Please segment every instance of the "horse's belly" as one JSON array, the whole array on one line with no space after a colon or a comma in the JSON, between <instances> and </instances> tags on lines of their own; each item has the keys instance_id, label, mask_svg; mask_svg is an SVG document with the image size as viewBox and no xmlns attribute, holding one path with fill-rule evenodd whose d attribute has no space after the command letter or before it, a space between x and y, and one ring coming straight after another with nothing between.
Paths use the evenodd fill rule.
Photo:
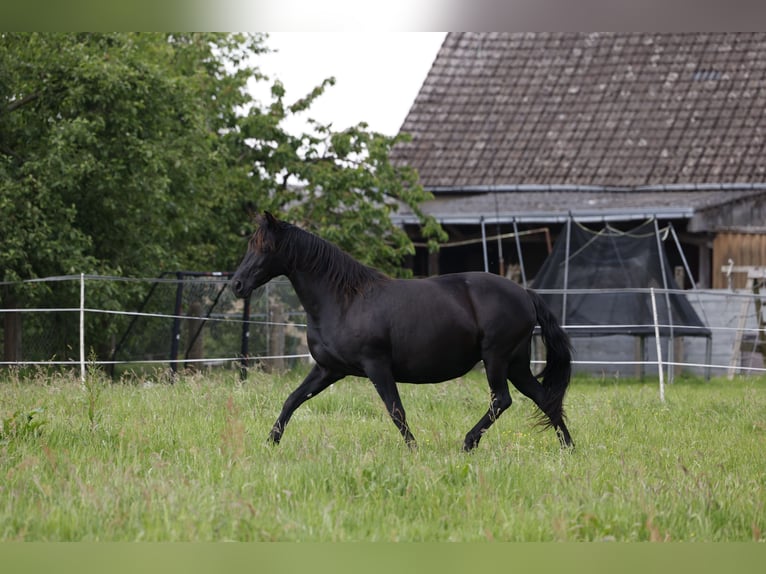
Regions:
<instances>
[{"instance_id":1,"label":"horse's belly","mask_svg":"<svg viewBox=\"0 0 766 574\"><path fill-rule=\"evenodd\" d=\"M472 332L442 331L436 336L418 338L416 333L399 341L392 341L392 364L394 375L397 381L411 383L435 383L459 377L469 371L480 359L479 342Z\"/></svg>"},{"instance_id":2,"label":"horse's belly","mask_svg":"<svg viewBox=\"0 0 766 574\"><path fill-rule=\"evenodd\" d=\"M394 368L394 377L397 382L421 384L439 383L457 378L465 374L473 368L477 363L479 359L466 361L459 363L452 360L449 364L443 363L430 365L426 364L412 365L405 368Z\"/></svg>"}]
</instances>

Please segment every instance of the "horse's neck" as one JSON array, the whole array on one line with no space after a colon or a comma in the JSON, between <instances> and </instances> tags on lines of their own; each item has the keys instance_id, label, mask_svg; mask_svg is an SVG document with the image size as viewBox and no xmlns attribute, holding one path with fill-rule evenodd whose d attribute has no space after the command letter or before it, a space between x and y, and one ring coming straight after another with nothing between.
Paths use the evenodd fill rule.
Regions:
<instances>
[{"instance_id":1,"label":"horse's neck","mask_svg":"<svg viewBox=\"0 0 766 574\"><path fill-rule=\"evenodd\" d=\"M317 322L323 318L339 312L340 308L335 291L330 284L323 280L315 274L304 271L296 271L290 274L289 278L298 297L303 307L311 319Z\"/></svg>"},{"instance_id":2,"label":"horse's neck","mask_svg":"<svg viewBox=\"0 0 766 574\"><path fill-rule=\"evenodd\" d=\"M288 276L304 308L313 320L337 318L342 315L350 302L358 293L366 283L374 279L377 275L336 248L316 238L319 243L310 252L310 259L306 260L305 256L297 257L290 266L291 270Z\"/></svg>"}]
</instances>

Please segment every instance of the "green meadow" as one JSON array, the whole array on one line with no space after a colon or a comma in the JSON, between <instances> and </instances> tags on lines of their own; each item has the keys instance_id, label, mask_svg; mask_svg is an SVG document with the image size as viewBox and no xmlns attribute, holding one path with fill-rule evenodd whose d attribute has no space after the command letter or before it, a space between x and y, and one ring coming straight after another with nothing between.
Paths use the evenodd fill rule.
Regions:
<instances>
[{"instance_id":1,"label":"green meadow","mask_svg":"<svg viewBox=\"0 0 766 574\"><path fill-rule=\"evenodd\" d=\"M665 403L660 402L657 382L575 377L565 404L576 449L562 450L553 432L534 427L533 404L512 389L514 403L469 455L461 451L464 434L484 413L490 397L481 371L438 385L400 385L400 391L419 449L408 450L368 380L346 378L297 409L278 447L265 440L286 396L303 377L298 371L276 376L254 372L243 384L235 372L181 375L174 384L127 376L115 384L93 370L84 384L71 375L43 373L23 376L4 370L0 378L0 541L745 541L765 541L766 530L766 378L713 379L682 378L667 386Z\"/></svg>"}]
</instances>

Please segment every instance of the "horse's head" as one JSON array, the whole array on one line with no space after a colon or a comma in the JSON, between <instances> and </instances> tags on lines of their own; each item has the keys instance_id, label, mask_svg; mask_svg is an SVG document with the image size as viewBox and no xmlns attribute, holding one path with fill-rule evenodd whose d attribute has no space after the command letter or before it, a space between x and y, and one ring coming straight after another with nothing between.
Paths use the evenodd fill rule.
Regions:
<instances>
[{"instance_id":1,"label":"horse's head","mask_svg":"<svg viewBox=\"0 0 766 574\"><path fill-rule=\"evenodd\" d=\"M254 217L258 227L250 239L247 252L231 280L230 285L236 297L247 298L253 290L264 284L274 277L285 274L285 270L282 259L278 254L279 239L285 225L268 212Z\"/></svg>"}]
</instances>

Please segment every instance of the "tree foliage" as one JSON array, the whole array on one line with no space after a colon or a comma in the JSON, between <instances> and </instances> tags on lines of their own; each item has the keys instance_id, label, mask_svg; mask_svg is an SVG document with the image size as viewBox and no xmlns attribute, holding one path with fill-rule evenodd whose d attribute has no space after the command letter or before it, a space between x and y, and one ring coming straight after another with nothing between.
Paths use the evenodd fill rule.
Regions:
<instances>
[{"instance_id":1,"label":"tree foliage","mask_svg":"<svg viewBox=\"0 0 766 574\"><path fill-rule=\"evenodd\" d=\"M181 266L232 267L242 245L231 240L242 232L243 203L272 209L338 242L362 259L397 274L402 257L413 248L402 232L391 225L388 216L400 201L414 207L427 197L411 170L391 166L387 152L402 136L390 138L369 131L364 124L340 133L316 123L314 133L294 135L283 129L284 119L307 110L332 82L332 78L292 103L287 103L285 90L277 80L272 86L272 102L259 105L248 92L248 80L267 81L252 63L267 48L261 35L195 34L1 34L0 39L0 149L2 234L4 245L0 265L7 280L78 271L143 275ZM424 217L427 235L438 237L438 226Z\"/></svg>"},{"instance_id":2,"label":"tree foliage","mask_svg":"<svg viewBox=\"0 0 766 574\"><path fill-rule=\"evenodd\" d=\"M257 68L257 57L268 49L264 35L127 33L82 34L0 33L0 282L82 272L146 277L177 269L232 269L241 257L251 227L243 208L269 209L336 242L357 257L392 274L407 274L400 264L414 249L406 234L391 223L389 215L402 203L421 214L425 236L435 240L444 236L437 223L418 211L418 204L428 198L412 170L390 164L388 151L404 136L388 137L372 132L363 124L342 132L314 122L311 133L291 134L283 126L293 114L309 112L311 104L334 82L330 79L290 103L283 85L264 77ZM255 101L248 83L271 81L271 101ZM7 285L0 293L6 301L13 295Z\"/></svg>"},{"instance_id":3,"label":"tree foliage","mask_svg":"<svg viewBox=\"0 0 766 574\"><path fill-rule=\"evenodd\" d=\"M430 197L418 184L416 172L410 168L391 165L389 153L393 145L407 138L405 134L390 138L370 131L362 124L340 132L333 131L330 126L315 123L313 133L294 136L279 128L280 123L291 114L299 112L333 83L331 78L306 98L289 105L284 104L285 93L281 85L276 83L272 91L275 99L267 111L253 109L243 121L240 136L253 144L247 146L248 164L258 166L263 190L259 195L261 206L281 212L285 218L338 244L364 262L394 274L406 273L400 266L403 256L414 252L411 241L402 229L392 225L390 215L404 203L421 216L425 236L431 238L435 245L442 231L434 220L423 215L418 205ZM259 138L257 134L269 134L268 138Z\"/></svg>"}]
</instances>

